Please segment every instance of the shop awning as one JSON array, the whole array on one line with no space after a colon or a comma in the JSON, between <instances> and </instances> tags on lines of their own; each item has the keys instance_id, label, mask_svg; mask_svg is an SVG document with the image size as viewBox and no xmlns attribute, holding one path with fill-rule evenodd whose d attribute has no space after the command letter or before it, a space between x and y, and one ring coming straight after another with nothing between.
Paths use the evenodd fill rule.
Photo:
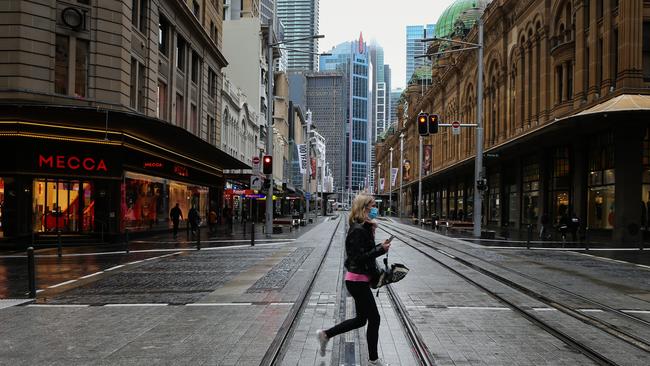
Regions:
<instances>
[{"instance_id":1,"label":"shop awning","mask_svg":"<svg viewBox=\"0 0 650 366\"><path fill-rule=\"evenodd\" d=\"M622 112L650 110L650 95L639 95L623 94L587 109L577 114L576 116L588 115L592 114L612 112Z\"/></svg>"}]
</instances>

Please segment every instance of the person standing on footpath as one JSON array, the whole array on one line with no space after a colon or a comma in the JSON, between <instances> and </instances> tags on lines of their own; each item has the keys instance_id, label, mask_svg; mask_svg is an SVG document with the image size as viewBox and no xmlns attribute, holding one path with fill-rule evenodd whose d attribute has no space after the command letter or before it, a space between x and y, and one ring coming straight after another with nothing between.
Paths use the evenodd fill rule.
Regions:
<instances>
[{"instance_id":1,"label":"person standing on footpath","mask_svg":"<svg viewBox=\"0 0 650 366\"><path fill-rule=\"evenodd\" d=\"M169 216L172 221L173 225L173 238L176 239L177 237L180 219L183 219L183 215L178 203L176 203L175 207L172 208L170 212Z\"/></svg>"},{"instance_id":2,"label":"person standing on footpath","mask_svg":"<svg viewBox=\"0 0 650 366\"><path fill-rule=\"evenodd\" d=\"M361 327L368 323L366 332L370 365L386 365L378 357L378 341L380 321L380 317L370 285L371 276L378 272L376 258L388 252L391 245L389 239L378 245L374 243L375 231L377 225L374 220L378 214L374 198L368 195L358 195L353 202L349 222L349 228L345 243L346 253L345 266L347 270L345 277L346 288L355 301L356 317L342 322L327 330L318 330L317 335L320 346L320 355L324 356L328 341L335 336Z\"/></svg>"},{"instance_id":3,"label":"person standing on footpath","mask_svg":"<svg viewBox=\"0 0 650 366\"><path fill-rule=\"evenodd\" d=\"M191 228L192 236L196 236L198 233L198 227L200 223L200 216L197 209L196 209L195 205L192 205L192 207L188 213L188 220Z\"/></svg>"}]
</instances>

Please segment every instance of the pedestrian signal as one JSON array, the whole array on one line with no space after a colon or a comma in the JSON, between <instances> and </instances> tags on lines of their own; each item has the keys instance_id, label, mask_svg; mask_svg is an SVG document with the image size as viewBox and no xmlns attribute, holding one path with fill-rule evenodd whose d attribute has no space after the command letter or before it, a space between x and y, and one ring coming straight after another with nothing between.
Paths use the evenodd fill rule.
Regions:
<instances>
[{"instance_id":1,"label":"pedestrian signal","mask_svg":"<svg viewBox=\"0 0 650 366\"><path fill-rule=\"evenodd\" d=\"M428 116L428 133L430 134L434 134L438 133L439 121L439 116L436 114L431 114L429 115Z\"/></svg>"},{"instance_id":2,"label":"pedestrian signal","mask_svg":"<svg viewBox=\"0 0 650 366\"><path fill-rule=\"evenodd\" d=\"M424 113L420 113L417 118L419 135L422 136L427 136L429 133L427 125L428 114Z\"/></svg>"}]
</instances>

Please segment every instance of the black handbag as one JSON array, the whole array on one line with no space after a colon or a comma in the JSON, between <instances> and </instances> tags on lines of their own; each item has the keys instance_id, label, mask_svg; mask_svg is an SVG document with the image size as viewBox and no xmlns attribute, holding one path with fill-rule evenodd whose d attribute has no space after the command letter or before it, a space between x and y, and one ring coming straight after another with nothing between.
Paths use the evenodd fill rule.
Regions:
<instances>
[{"instance_id":1,"label":"black handbag","mask_svg":"<svg viewBox=\"0 0 650 366\"><path fill-rule=\"evenodd\" d=\"M377 267L377 270L373 274L371 278L370 284L372 289L377 289L391 283L397 282L403 279L409 271L409 268L402 264L398 263L393 263L389 268L387 256L384 260L384 269Z\"/></svg>"}]
</instances>

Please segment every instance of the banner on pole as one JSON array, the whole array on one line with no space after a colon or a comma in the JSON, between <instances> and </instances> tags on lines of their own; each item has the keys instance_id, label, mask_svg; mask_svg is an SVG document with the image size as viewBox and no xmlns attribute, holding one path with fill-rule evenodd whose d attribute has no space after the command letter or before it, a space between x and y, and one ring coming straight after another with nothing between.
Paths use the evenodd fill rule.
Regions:
<instances>
[{"instance_id":1,"label":"banner on pole","mask_svg":"<svg viewBox=\"0 0 650 366\"><path fill-rule=\"evenodd\" d=\"M300 174L306 174L307 160L307 153L306 144L299 144L295 145L297 146L299 157L298 161L299 163Z\"/></svg>"},{"instance_id":2,"label":"banner on pole","mask_svg":"<svg viewBox=\"0 0 650 366\"><path fill-rule=\"evenodd\" d=\"M396 181L399 170L399 168L392 168L391 171L391 186L395 186L396 185Z\"/></svg>"},{"instance_id":3,"label":"banner on pole","mask_svg":"<svg viewBox=\"0 0 650 366\"><path fill-rule=\"evenodd\" d=\"M386 178L380 178L379 181L379 191L382 192L384 191L385 179Z\"/></svg>"},{"instance_id":4,"label":"banner on pole","mask_svg":"<svg viewBox=\"0 0 650 366\"><path fill-rule=\"evenodd\" d=\"M423 175L427 175L431 173L432 159L432 145L424 145L423 148L423 163L422 161L423 169Z\"/></svg>"}]
</instances>

